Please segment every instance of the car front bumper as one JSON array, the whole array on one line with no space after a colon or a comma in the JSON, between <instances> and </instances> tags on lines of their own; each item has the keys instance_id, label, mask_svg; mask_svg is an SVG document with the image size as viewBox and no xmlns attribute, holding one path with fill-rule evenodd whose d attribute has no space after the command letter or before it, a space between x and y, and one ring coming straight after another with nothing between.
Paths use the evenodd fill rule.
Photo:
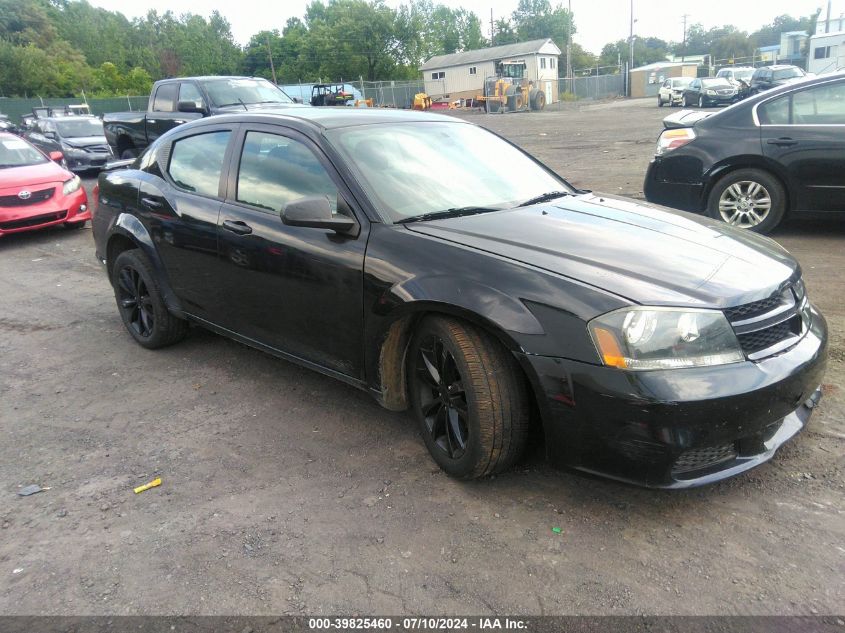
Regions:
<instances>
[{"instance_id":1,"label":"car front bumper","mask_svg":"<svg viewBox=\"0 0 845 633\"><path fill-rule=\"evenodd\" d=\"M812 323L805 336L789 351L755 362L748 361L724 366L640 372L631 372L564 359L523 354L518 357L530 375L542 413L548 458L554 463L647 487L662 488L686 488L708 484L740 473L771 459L778 448L802 429L821 396L820 386L826 365L827 327L822 315L813 309Z\"/></svg>"},{"instance_id":2,"label":"car front bumper","mask_svg":"<svg viewBox=\"0 0 845 633\"><path fill-rule=\"evenodd\" d=\"M65 154L65 160L68 169L74 172L80 172L103 169L109 160L113 159L112 154L100 152L99 153L77 152Z\"/></svg>"},{"instance_id":3,"label":"car front bumper","mask_svg":"<svg viewBox=\"0 0 845 633\"><path fill-rule=\"evenodd\" d=\"M39 229L60 224L69 224L83 222L92 219L85 190L81 187L75 192L66 196L62 195L62 185L59 183L52 198L43 202L29 205L10 207L0 207L0 237L9 234Z\"/></svg>"}]
</instances>

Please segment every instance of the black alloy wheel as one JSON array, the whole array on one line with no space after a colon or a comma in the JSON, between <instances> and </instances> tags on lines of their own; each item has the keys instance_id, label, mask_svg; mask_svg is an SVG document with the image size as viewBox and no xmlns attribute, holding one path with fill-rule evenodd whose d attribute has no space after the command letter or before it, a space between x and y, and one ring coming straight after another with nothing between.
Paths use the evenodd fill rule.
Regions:
<instances>
[{"instance_id":1,"label":"black alloy wheel","mask_svg":"<svg viewBox=\"0 0 845 633\"><path fill-rule=\"evenodd\" d=\"M146 348L153 349L169 345L181 340L187 332L187 322L171 314L164 303L159 287L149 260L137 248L119 253L114 263L112 270L112 281L117 305L123 323L136 342Z\"/></svg>"},{"instance_id":2,"label":"black alloy wheel","mask_svg":"<svg viewBox=\"0 0 845 633\"><path fill-rule=\"evenodd\" d=\"M464 385L454 357L442 339L434 334L428 334L419 344L415 368L421 409L430 442L440 450L450 459L456 460L465 454L469 437L468 406Z\"/></svg>"},{"instance_id":3,"label":"black alloy wheel","mask_svg":"<svg viewBox=\"0 0 845 633\"><path fill-rule=\"evenodd\" d=\"M149 291L144 280L138 271L129 264L125 264L119 271L117 292L118 296L118 305L124 316L124 320L139 337L148 338L153 334L155 318Z\"/></svg>"},{"instance_id":4,"label":"black alloy wheel","mask_svg":"<svg viewBox=\"0 0 845 633\"><path fill-rule=\"evenodd\" d=\"M506 470L522 456L527 441L530 417L527 382L512 353L489 334L467 323L446 317L432 316L424 319L417 328L407 356L408 383L411 408L416 416L421 434L434 461L449 475L463 479L477 478Z\"/></svg>"}]
</instances>

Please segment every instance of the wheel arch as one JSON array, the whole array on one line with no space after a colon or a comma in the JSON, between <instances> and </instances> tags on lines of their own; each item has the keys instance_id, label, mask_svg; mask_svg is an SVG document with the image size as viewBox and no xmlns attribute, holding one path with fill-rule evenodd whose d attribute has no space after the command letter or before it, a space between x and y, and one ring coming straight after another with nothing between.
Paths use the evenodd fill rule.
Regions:
<instances>
[{"instance_id":1,"label":"wheel arch","mask_svg":"<svg viewBox=\"0 0 845 633\"><path fill-rule=\"evenodd\" d=\"M392 318L386 323L379 338L377 363L375 381L380 403L389 410L400 411L408 408L407 356L415 331L422 320L430 316L439 316L450 317L467 323L479 329L492 337L513 354L522 351L521 346L508 331L499 324L476 311L461 306L439 301L421 300L407 304L392 314ZM526 372L522 364L515 359L533 397L536 401L535 385Z\"/></svg>"},{"instance_id":2,"label":"wheel arch","mask_svg":"<svg viewBox=\"0 0 845 633\"><path fill-rule=\"evenodd\" d=\"M759 169L766 172L776 179L784 189L786 195L784 217L786 217L794 206L793 191L789 184L789 179L773 162L764 157L752 154L736 156L715 165L708 174L707 185L702 189L701 206L702 210L706 211L709 198L712 191L721 179L734 172L744 169Z\"/></svg>"},{"instance_id":3,"label":"wheel arch","mask_svg":"<svg viewBox=\"0 0 845 633\"><path fill-rule=\"evenodd\" d=\"M123 252L136 248L142 251L152 264L165 304L170 312L180 317L185 317L182 307L173 290L152 239L146 228L136 217L126 213L121 213L116 219L106 246L106 265L110 282L114 279L112 273L115 260Z\"/></svg>"}]
</instances>

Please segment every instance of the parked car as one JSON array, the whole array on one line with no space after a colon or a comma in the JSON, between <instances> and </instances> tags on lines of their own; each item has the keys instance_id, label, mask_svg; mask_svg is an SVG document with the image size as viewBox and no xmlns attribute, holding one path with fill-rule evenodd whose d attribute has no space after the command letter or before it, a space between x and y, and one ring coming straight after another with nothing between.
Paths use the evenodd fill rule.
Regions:
<instances>
[{"instance_id":1,"label":"parked car","mask_svg":"<svg viewBox=\"0 0 845 633\"><path fill-rule=\"evenodd\" d=\"M672 106L679 105L683 102L683 97L684 89L691 83L693 79L688 77L667 78L663 83L660 88L657 96L658 106L662 107L667 104Z\"/></svg>"},{"instance_id":2,"label":"parked car","mask_svg":"<svg viewBox=\"0 0 845 633\"><path fill-rule=\"evenodd\" d=\"M91 217L86 193L79 178L60 165L63 159L61 152L54 152L47 156L25 140L12 134L0 132L0 236L61 224L69 228L82 228Z\"/></svg>"},{"instance_id":3,"label":"parked car","mask_svg":"<svg viewBox=\"0 0 845 633\"><path fill-rule=\"evenodd\" d=\"M738 89L725 78L696 78L684 89L682 100L685 107L696 105L700 108L708 107L714 105L729 105L738 99Z\"/></svg>"},{"instance_id":4,"label":"parked car","mask_svg":"<svg viewBox=\"0 0 845 633\"><path fill-rule=\"evenodd\" d=\"M644 192L649 201L685 210L702 213L740 228L766 233L775 228L785 216L826 215L845 211L845 143L841 134L845 124L845 72L782 87L750 98L723 111L686 120L682 117L669 117L645 179Z\"/></svg>"},{"instance_id":5,"label":"parked car","mask_svg":"<svg viewBox=\"0 0 845 633\"><path fill-rule=\"evenodd\" d=\"M36 119L23 135L27 140L47 154L54 151L62 152L68 168L75 172L80 172L102 168L113 155L105 139L102 122L98 117L69 115L66 116Z\"/></svg>"},{"instance_id":6,"label":"parked car","mask_svg":"<svg viewBox=\"0 0 845 633\"><path fill-rule=\"evenodd\" d=\"M774 65L757 68L751 79L750 90L751 94L755 94L804 79L807 75L801 68L791 65Z\"/></svg>"},{"instance_id":7,"label":"parked car","mask_svg":"<svg viewBox=\"0 0 845 633\"><path fill-rule=\"evenodd\" d=\"M12 122L6 114L0 113L0 132L4 132L18 135L21 131L19 127Z\"/></svg>"},{"instance_id":8,"label":"parked car","mask_svg":"<svg viewBox=\"0 0 845 633\"><path fill-rule=\"evenodd\" d=\"M478 126L439 114L368 109L308 108L276 114L246 112L192 122L163 135L130 168L101 173L93 225L97 252L113 285L118 311L131 337L144 348L159 348L184 338L190 321L368 391L390 410L412 409L431 457L452 477L472 478L502 471L518 461L533 424L541 424L549 457L584 470L655 487L691 487L727 477L761 464L803 427L820 395L827 341L825 320L808 300L798 263L774 242L718 223L611 196L580 191L520 149ZM168 232L180 235L175 244L163 238Z\"/></svg>"},{"instance_id":9,"label":"parked car","mask_svg":"<svg viewBox=\"0 0 845 633\"><path fill-rule=\"evenodd\" d=\"M755 68L749 67L734 66L720 69L715 76L718 78L724 78L737 88L737 95L738 99L743 99L748 97L751 93L750 89L751 81Z\"/></svg>"},{"instance_id":10,"label":"parked car","mask_svg":"<svg viewBox=\"0 0 845 633\"><path fill-rule=\"evenodd\" d=\"M115 156L124 159L136 157L153 141L168 130L192 120L216 114L265 109L282 107L308 107L294 102L285 92L267 80L260 78L216 76L160 80L154 83L146 113L132 112L106 114L103 118L106 138Z\"/></svg>"}]
</instances>

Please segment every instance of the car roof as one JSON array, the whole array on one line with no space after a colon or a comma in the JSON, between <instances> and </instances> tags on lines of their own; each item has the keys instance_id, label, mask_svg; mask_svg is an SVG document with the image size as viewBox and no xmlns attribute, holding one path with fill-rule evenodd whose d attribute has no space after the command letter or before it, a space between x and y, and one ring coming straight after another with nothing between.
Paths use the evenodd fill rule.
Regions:
<instances>
[{"instance_id":1,"label":"car roof","mask_svg":"<svg viewBox=\"0 0 845 633\"><path fill-rule=\"evenodd\" d=\"M266 79L261 77L245 76L212 75L207 75L205 76L199 76L177 77L169 78L160 80L156 83L183 81L191 80L198 81L222 80L233 79L239 80L250 79L258 80L261 79Z\"/></svg>"},{"instance_id":2,"label":"car roof","mask_svg":"<svg viewBox=\"0 0 845 633\"><path fill-rule=\"evenodd\" d=\"M257 123L265 122L269 123L293 119L306 122L317 128L330 129L363 125L416 122L442 122L467 123L452 116L409 110L401 110L381 108L331 107L298 107L296 108L282 108L214 116L204 120L211 122L231 121Z\"/></svg>"},{"instance_id":3,"label":"car roof","mask_svg":"<svg viewBox=\"0 0 845 633\"><path fill-rule=\"evenodd\" d=\"M39 120L42 121L54 122L72 120L98 120L98 117L91 115L67 115L69 116L47 117L40 117Z\"/></svg>"}]
</instances>

